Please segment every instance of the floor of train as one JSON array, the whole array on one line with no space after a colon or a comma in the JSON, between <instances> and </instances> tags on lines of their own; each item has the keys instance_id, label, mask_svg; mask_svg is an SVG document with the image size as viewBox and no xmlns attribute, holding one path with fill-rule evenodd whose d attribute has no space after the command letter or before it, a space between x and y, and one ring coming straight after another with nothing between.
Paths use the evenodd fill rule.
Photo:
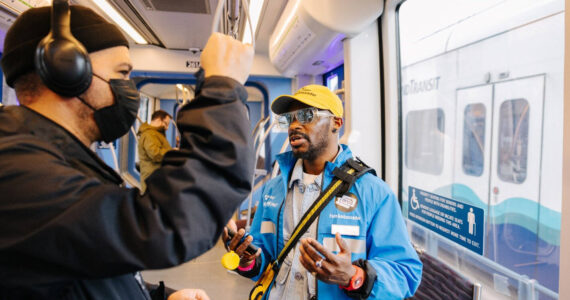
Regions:
<instances>
[{"instance_id":1,"label":"floor of train","mask_svg":"<svg viewBox=\"0 0 570 300\"><path fill-rule=\"evenodd\" d=\"M174 289L193 288L200 288L206 291L211 300L226 299L247 299L254 282L251 280L240 276L223 268L220 261L222 256L226 251L221 242L218 242L215 247L201 256L184 264L174 268L162 270L148 271L143 272L143 277L147 282L156 283L160 281L164 281L166 285Z\"/></svg>"}]
</instances>

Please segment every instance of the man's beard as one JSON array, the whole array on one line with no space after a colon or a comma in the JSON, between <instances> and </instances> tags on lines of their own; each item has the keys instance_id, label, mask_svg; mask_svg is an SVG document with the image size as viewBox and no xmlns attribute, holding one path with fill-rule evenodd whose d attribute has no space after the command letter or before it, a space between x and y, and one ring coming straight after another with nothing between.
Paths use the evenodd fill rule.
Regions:
<instances>
[{"instance_id":1,"label":"man's beard","mask_svg":"<svg viewBox=\"0 0 570 300\"><path fill-rule=\"evenodd\" d=\"M302 136L307 142L309 146L308 151L302 152L299 150L292 149L294 157L299 159L300 158L309 161L313 161L317 158L324 153L328 145L329 140L328 139L328 132L330 128L330 124L327 124L327 128L323 132L324 134L317 136L315 143L312 143L308 136L302 133L294 131L290 133L290 135L297 134Z\"/></svg>"},{"instance_id":2,"label":"man's beard","mask_svg":"<svg viewBox=\"0 0 570 300\"><path fill-rule=\"evenodd\" d=\"M78 114L80 122L77 128L81 128L87 138L91 141L95 141L100 140L100 133L99 129L95 123L93 116L93 111L84 104L82 103L78 110Z\"/></svg>"}]
</instances>

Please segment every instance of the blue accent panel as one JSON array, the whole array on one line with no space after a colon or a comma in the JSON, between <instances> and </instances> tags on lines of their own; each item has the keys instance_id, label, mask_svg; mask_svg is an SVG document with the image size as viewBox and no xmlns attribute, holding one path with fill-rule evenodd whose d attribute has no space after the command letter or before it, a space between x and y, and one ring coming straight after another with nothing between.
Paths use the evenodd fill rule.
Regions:
<instances>
[{"instance_id":1,"label":"blue accent panel","mask_svg":"<svg viewBox=\"0 0 570 300\"><path fill-rule=\"evenodd\" d=\"M288 133L286 132L277 132L272 135L271 144L271 148L275 150L272 154L272 158L273 157L272 161L275 161L275 156L280 153L279 152L281 148L285 142L288 138ZM285 151L290 151L290 145L287 145Z\"/></svg>"},{"instance_id":2,"label":"blue accent panel","mask_svg":"<svg viewBox=\"0 0 570 300\"><path fill-rule=\"evenodd\" d=\"M99 157L110 167L114 169L114 165L113 161L112 154L111 150L107 148L101 148L97 147L96 152Z\"/></svg>"},{"instance_id":3,"label":"blue accent panel","mask_svg":"<svg viewBox=\"0 0 570 300\"><path fill-rule=\"evenodd\" d=\"M335 68L330 71L325 73L322 75L322 79L323 85L327 86L330 90L331 87L328 86L328 78L332 76L336 75L338 80L338 89L342 89L342 83L344 79L344 64L341 64L341 65ZM341 127L341 128L339 132L339 136L343 136L344 134L345 126ZM343 109L344 107L344 101L343 103Z\"/></svg>"},{"instance_id":4,"label":"blue accent panel","mask_svg":"<svg viewBox=\"0 0 570 300\"><path fill-rule=\"evenodd\" d=\"M135 79L141 80L137 84L137 88L139 89L146 84L150 83L165 84L174 84L178 83L187 84L196 84L196 78L193 73L174 73L154 72L150 72L132 71L130 78Z\"/></svg>"},{"instance_id":5,"label":"blue accent panel","mask_svg":"<svg viewBox=\"0 0 570 300\"><path fill-rule=\"evenodd\" d=\"M136 170L135 163L135 150L137 147L136 139L131 131L129 131L128 148L129 146L128 150L127 172L135 178L136 178L136 180L140 182L140 175L139 171Z\"/></svg>"},{"instance_id":6,"label":"blue accent panel","mask_svg":"<svg viewBox=\"0 0 570 300\"><path fill-rule=\"evenodd\" d=\"M95 151L98 156L110 167L114 169L115 169L115 166L111 149L108 147L102 148L104 147L100 147L100 143L98 142L95 147ZM117 156L118 156L118 143L114 140L113 145L114 145ZM119 159L118 157L116 158Z\"/></svg>"},{"instance_id":7,"label":"blue accent panel","mask_svg":"<svg viewBox=\"0 0 570 300\"><path fill-rule=\"evenodd\" d=\"M160 99L160 109L161 109L165 111L175 118L175 114L177 105L177 103L175 99ZM166 132L166 138L169 142L172 147L175 147L176 143L176 138L175 127L171 124Z\"/></svg>"},{"instance_id":8,"label":"blue accent panel","mask_svg":"<svg viewBox=\"0 0 570 300\"><path fill-rule=\"evenodd\" d=\"M250 76L248 82L246 85L250 82L256 82L262 84L266 89L268 93L269 103L271 103L277 96L285 94L291 94L291 78L275 77ZM267 109L269 110L269 106Z\"/></svg>"},{"instance_id":9,"label":"blue accent panel","mask_svg":"<svg viewBox=\"0 0 570 300\"><path fill-rule=\"evenodd\" d=\"M182 78L178 79L156 78L146 78L148 79L143 79L136 84L137 88L140 90L142 86L152 83L159 84L178 84L176 83L193 85L196 83L196 79L190 78L186 79Z\"/></svg>"},{"instance_id":10,"label":"blue accent panel","mask_svg":"<svg viewBox=\"0 0 570 300\"><path fill-rule=\"evenodd\" d=\"M261 102L248 102L248 106L250 119L251 121L250 132L253 132L254 127L262 117L262 113L263 103Z\"/></svg>"},{"instance_id":11,"label":"blue accent panel","mask_svg":"<svg viewBox=\"0 0 570 300\"><path fill-rule=\"evenodd\" d=\"M338 88L342 88L342 82L344 79L344 64L341 64L341 65L330 71L323 74L322 77L322 81L326 86L327 80L331 75L337 75L338 77Z\"/></svg>"},{"instance_id":12,"label":"blue accent panel","mask_svg":"<svg viewBox=\"0 0 570 300\"><path fill-rule=\"evenodd\" d=\"M267 105L264 105L265 115L269 114L270 108L270 103L276 98L281 95L292 93L291 86L292 82L292 78L274 77L250 76L249 81L257 82L262 84L268 92L268 100ZM278 133L272 132L269 137L270 153L266 153L266 158L270 156L270 159L266 159L266 168L271 169L270 165L272 165L281 148L281 147L287 136L287 133Z\"/></svg>"},{"instance_id":13,"label":"blue accent panel","mask_svg":"<svg viewBox=\"0 0 570 300\"><path fill-rule=\"evenodd\" d=\"M253 102L248 102L248 106L250 117L251 124L250 125L250 132L252 132L255 126L262 117L265 118L269 115L269 111L263 108L268 107L269 103L269 93L265 85L261 82L251 81L251 77L250 81L246 82L245 86L255 87L262 93L263 97L263 103ZM265 157L270 157L271 151L271 145L267 144L265 148ZM271 170L271 160L265 159L264 166L265 170ZM256 108L259 111L255 112ZM271 134L270 132L269 137L270 139ZM263 115L261 117L262 111Z\"/></svg>"}]
</instances>

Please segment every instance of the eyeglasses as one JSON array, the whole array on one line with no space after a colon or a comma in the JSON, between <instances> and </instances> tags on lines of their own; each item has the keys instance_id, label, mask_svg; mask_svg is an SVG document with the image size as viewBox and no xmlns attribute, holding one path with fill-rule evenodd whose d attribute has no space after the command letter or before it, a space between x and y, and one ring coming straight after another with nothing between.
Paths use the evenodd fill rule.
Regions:
<instances>
[{"instance_id":1,"label":"eyeglasses","mask_svg":"<svg viewBox=\"0 0 570 300\"><path fill-rule=\"evenodd\" d=\"M286 129L288 128L295 118L302 124L307 124L312 122L315 120L315 116L324 117L335 117L332 113L312 107L308 108L301 109L294 111L281 114L277 117L279 127Z\"/></svg>"}]
</instances>

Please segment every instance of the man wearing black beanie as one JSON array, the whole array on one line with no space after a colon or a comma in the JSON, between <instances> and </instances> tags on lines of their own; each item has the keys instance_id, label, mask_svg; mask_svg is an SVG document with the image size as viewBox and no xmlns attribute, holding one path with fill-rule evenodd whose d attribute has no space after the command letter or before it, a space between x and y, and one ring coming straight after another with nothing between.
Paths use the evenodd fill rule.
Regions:
<instances>
[{"instance_id":1,"label":"man wearing black beanie","mask_svg":"<svg viewBox=\"0 0 570 300\"><path fill-rule=\"evenodd\" d=\"M131 126L138 109L138 93L128 78L132 68L127 41L119 30L88 8L71 6L71 32L89 53L93 76L87 90L75 96L65 96L48 88L34 67L34 53L39 42L50 30L50 8L33 8L21 14L7 33L1 62L7 83L15 89L20 106L0 106L0 252L0 299L165 299L169 296L163 287L149 291L140 278L138 271L171 267L186 262L213 247L234 210L250 191L253 167L253 154L244 102L248 98L243 84L247 79L253 58L253 48L220 34L212 34L202 54L201 63L204 69L198 79L196 98L180 110L177 122L182 137L180 149L166 154L161 167L146 180L147 190L142 196L138 190L123 187L122 179L89 149L89 145L98 140L111 141L122 135ZM169 299L208 299L200 290L183 290L170 295Z\"/></svg>"}]
</instances>

